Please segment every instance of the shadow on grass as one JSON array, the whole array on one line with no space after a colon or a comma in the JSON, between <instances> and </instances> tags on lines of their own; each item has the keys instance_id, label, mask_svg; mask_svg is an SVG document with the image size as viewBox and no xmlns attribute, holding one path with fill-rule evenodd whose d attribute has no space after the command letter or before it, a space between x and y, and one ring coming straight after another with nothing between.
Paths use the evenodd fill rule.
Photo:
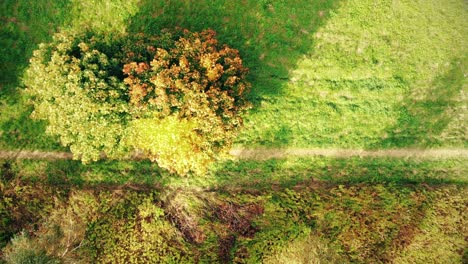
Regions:
<instances>
[{"instance_id":1,"label":"shadow on grass","mask_svg":"<svg viewBox=\"0 0 468 264\"><path fill-rule=\"evenodd\" d=\"M156 166L157 165L149 161L100 161L87 165L83 165L80 161L64 160L58 160L47 164L46 174L48 182L54 185L71 185L93 187L106 189L112 186L119 186L123 187L127 186L131 188L137 186L148 188L157 186L169 174Z\"/></svg>"},{"instance_id":2,"label":"shadow on grass","mask_svg":"<svg viewBox=\"0 0 468 264\"><path fill-rule=\"evenodd\" d=\"M248 189L274 189L295 188L305 185L368 184L375 184L380 183L387 184L416 185L420 184L435 185L451 184L468 185L467 169L464 165L465 160L444 160L434 161L428 160L415 161L387 158L348 158L344 159L334 158L317 157L315 158L303 158L273 159L265 161L242 160L226 162L218 165L214 173L219 188Z\"/></svg>"},{"instance_id":3,"label":"shadow on grass","mask_svg":"<svg viewBox=\"0 0 468 264\"><path fill-rule=\"evenodd\" d=\"M46 125L44 121L30 120L31 109L27 106L24 111L21 112L18 118L13 118L3 123L0 123L0 127L2 131L0 135L0 146L7 144L6 148L13 149L36 149L59 150L65 149L59 145L57 140L49 136L45 132Z\"/></svg>"},{"instance_id":4,"label":"shadow on grass","mask_svg":"<svg viewBox=\"0 0 468 264\"><path fill-rule=\"evenodd\" d=\"M83 165L78 161L65 160L49 161L18 160L0 161L4 166L7 162L8 167L2 166L2 174L12 172L24 181L33 182L59 187L64 190L85 189L100 191L131 190L147 192L153 190L178 189L176 188L222 192L247 192L257 193L265 191L282 191L286 189L302 189L308 187L326 188L338 185L366 185L371 184L420 185L435 186L446 185L468 186L467 169L462 160L424 161L413 161L397 159L369 158L357 158L341 159L318 157L314 158L273 159L265 161L228 161L216 165L209 175L201 178L181 178L170 174L148 161L103 161L94 163L90 165Z\"/></svg>"},{"instance_id":5,"label":"shadow on grass","mask_svg":"<svg viewBox=\"0 0 468 264\"><path fill-rule=\"evenodd\" d=\"M339 6L339 0L311 1L307 0L285 1L260 1L256 0L238 1L216 0L142 0L139 7L139 12L134 15L129 22L128 32L143 32L147 34L159 34L162 29L184 28L194 31L201 31L205 29L212 29L216 31L219 42L239 50L244 63L250 70L249 80L252 84L252 89L248 96L249 101L254 105L252 112L258 111L261 107L262 102L274 103L283 99L284 91L289 81L291 72L296 68L297 61L310 51L313 46L313 35L327 20L330 12ZM289 145L293 130L286 126L272 128L265 132L266 141L281 142L278 148Z\"/></svg>"},{"instance_id":6,"label":"shadow on grass","mask_svg":"<svg viewBox=\"0 0 468 264\"><path fill-rule=\"evenodd\" d=\"M67 15L70 8L68 1L45 0L41 1L17 0L4 0L0 5L0 36L0 73L0 97L9 96L17 96L15 89L19 83L19 79L24 69L28 64L29 59L33 51L39 43L50 40L52 36L65 21Z\"/></svg>"},{"instance_id":7,"label":"shadow on grass","mask_svg":"<svg viewBox=\"0 0 468 264\"><path fill-rule=\"evenodd\" d=\"M61 148L45 134L45 123L34 121L29 118L32 109L26 107L20 92L21 78L33 52L40 43L49 41L54 33L58 31L60 27L64 25L69 9L69 1L43 0L39 1L19 0L3 0L0 4L0 94L0 119L0 147L5 148L51 149L56 150Z\"/></svg>"},{"instance_id":8,"label":"shadow on grass","mask_svg":"<svg viewBox=\"0 0 468 264\"><path fill-rule=\"evenodd\" d=\"M251 101L256 105L267 96L280 96L285 82L289 80L289 71L294 68L297 60L310 49L313 33L327 20L327 14L340 2L335 0L315 1L302 0L285 3L285 1L265 1L251 0L245 1L207 0L165 0L143 0L140 5L139 12L130 19L129 26L129 32L143 32L149 34L159 34L160 30L178 27L185 28L195 32L210 28L217 32L217 37L219 41L239 50L246 66L250 68L250 80L253 85L250 97Z\"/></svg>"},{"instance_id":9,"label":"shadow on grass","mask_svg":"<svg viewBox=\"0 0 468 264\"><path fill-rule=\"evenodd\" d=\"M45 170L48 182L53 185L74 185L98 190L121 189L150 190L171 189L178 188L189 189L230 191L280 191L287 188L300 189L307 186L322 187L339 185L380 184L413 185L424 185L433 186L454 184L464 186L468 186L468 169L465 165L465 159L431 160L414 160L387 158L334 158L322 157L306 158L292 157L285 159L272 159L260 161L252 160L232 160L215 164L207 175L187 178L173 175L149 161L102 161L87 165L83 165L78 161L65 160L48 162ZM28 161L33 163L38 161Z\"/></svg>"},{"instance_id":10,"label":"shadow on grass","mask_svg":"<svg viewBox=\"0 0 468 264\"><path fill-rule=\"evenodd\" d=\"M438 77L431 85L430 89L424 89L424 94L420 95L408 95L406 101L402 102L400 110L400 116L398 119L397 124L387 129L387 138L375 145L377 146L396 147L434 147L442 145L447 139L444 133L447 127L464 108L459 106L459 104L467 103L457 101L457 97L464 88L464 68L466 64L466 60L453 61L450 69L443 75ZM466 136L466 124L462 124L460 135L456 136L462 141Z\"/></svg>"}]
</instances>

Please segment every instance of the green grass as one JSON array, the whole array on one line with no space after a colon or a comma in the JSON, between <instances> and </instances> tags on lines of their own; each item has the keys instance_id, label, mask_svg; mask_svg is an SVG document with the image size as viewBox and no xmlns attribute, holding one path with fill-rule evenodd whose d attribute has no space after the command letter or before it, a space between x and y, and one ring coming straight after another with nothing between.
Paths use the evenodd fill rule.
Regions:
<instances>
[{"instance_id":1,"label":"green grass","mask_svg":"<svg viewBox=\"0 0 468 264\"><path fill-rule=\"evenodd\" d=\"M22 0L18 1L14 0L7 0L1 2L0 15L1 23L2 21L0 44L1 53L0 62L1 71L0 82L2 86L1 96L15 87L8 88L8 86L17 85L22 71L27 65L32 52L36 48L39 43L47 41L51 39L51 35L61 27L65 21L68 14L69 5L68 1L50 1L46 0L40 1L32 1Z\"/></svg>"},{"instance_id":2,"label":"green grass","mask_svg":"<svg viewBox=\"0 0 468 264\"><path fill-rule=\"evenodd\" d=\"M465 185L468 181L468 170L464 159L443 160L439 161L407 160L388 158L349 158L345 159L316 157L317 158L302 158L276 159L265 161L234 161L219 165L214 174L219 186L227 186L231 188L273 188L289 188L306 183L319 183L347 184L370 183L423 184L435 185L444 184L458 184Z\"/></svg>"},{"instance_id":3,"label":"green grass","mask_svg":"<svg viewBox=\"0 0 468 264\"><path fill-rule=\"evenodd\" d=\"M216 30L220 41L240 50L245 63L251 70L250 79L253 85L250 96L255 108L245 116L246 126L238 138L237 145L276 147L286 146L295 147L391 148L396 147L466 147L467 121L463 112L467 104L464 72L467 64L466 53L466 3L458 0L431 1L338 1L334 0L314 1L299 0L289 1L245 1L241 3L221 0L209 1L172 0L168 1L143 1L3 1L0 16L5 25L1 32L1 86L0 144L1 148L60 149L55 139L44 135L45 124L28 119L31 109L20 94L22 73L32 52L40 42L47 42L53 33L61 28L88 28L105 32L143 32L157 34L163 28L183 27L195 31L210 28Z\"/></svg>"},{"instance_id":4,"label":"green grass","mask_svg":"<svg viewBox=\"0 0 468 264\"><path fill-rule=\"evenodd\" d=\"M0 4L0 62L0 149L19 149L65 150L54 139L45 134L45 123L30 120L31 108L21 94L21 76L33 51L39 43L48 41L53 33L62 28L91 28L98 31L158 33L161 29L179 26L195 31L210 28L216 30L220 41L240 50L245 63L251 70L252 91L249 96L255 107L245 116L245 128L238 137L237 144L250 147L332 147L355 148L433 147L467 147L466 92L467 4L461 0L423 1L322 0L318 1L299 0L193 1L189 0L91 1L5 1ZM231 160L214 164L207 176L198 178L177 178L147 161L103 161L84 166L78 161L10 161L12 166L2 164L0 187L0 226L11 228L0 233L1 245L23 228L39 235L25 244L40 241L43 219L53 223L49 216L61 219L61 213L67 216L100 209L102 220L85 220L90 241L97 247L102 239L115 246L112 232L125 229L136 240L134 230L152 216L146 213L146 219L136 214L143 208L162 208L165 214L159 223L171 230L177 228L184 245L202 262L231 260L255 263L261 260L304 259L373 262L396 260L405 263L453 259L461 263L465 246L463 231L468 173L465 159L431 160L414 160L387 158L292 158L263 161ZM294 248L309 248L313 245L315 251L305 256ZM197 244L190 235L205 234L205 240ZM181 193L172 206L167 194ZM83 254L101 254L90 246ZM96 207L79 206L84 201Z\"/></svg>"},{"instance_id":5,"label":"green grass","mask_svg":"<svg viewBox=\"0 0 468 264\"><path fill-rule=\"evenodd\" d=\"M47 182L52 185L89 186L99 187L132 185L174 188L185 188L251 190L262 190L292 188L296 186L300 187L309 184L327 185L332 184L388 184L415 185L422 184L433 186L448 184L454 184L464 186L468 183L468 170L465 159L431 160L406 160L391 158L346 158L348 159L319 157L311 158L291 158L285 159L274 159L266 161L259 161L237 160L227 161L214 165L205 177L189 178L182 178L174 176L148 161L133 162L129 161L103 161L84 166L78 161L72 161L68 160L56 161L23 160L11 161L13 171L26 180Z\"/></svg>"},{"instance_id":6,"label":"green grass","mask_svg":"<svg viewBox=\"0 0 468 264\"><path fill-rule=\"evenodd\" d=\"M240 136L238 144L275 146L369 148L466 146L467 120L463 113L467 103L466 94L466 39L467 5L462 1L368 1L350 0L342 1L338 9L334 10L324 25L317 30L309 40L310 46L297 62L294 68L289 68L289 78L283 85L283 93L265 98L258 110L247 117L246 129Z\"/></svg>"},{"instance_id":7,"label":"green grass","mask_svg":"<svg viewBox=\"0 0 468 264\"><path fill-rule=\"evenodd\" d=\"M69 5L68 1L22 1L1 1L0 8L0 19L2 26L0 30L0 69L1 73L0 78L0 148L5 149L30 148L49 149L59 149L56 140L44 135L45 123L30 120L29 115L32 110L25 102L20 94L21 88L21 78L23 70L27 67L29 59L39 43L49 41L53 33L57 31L65 22L68 15Z\"/></svg>"}]
</instances>

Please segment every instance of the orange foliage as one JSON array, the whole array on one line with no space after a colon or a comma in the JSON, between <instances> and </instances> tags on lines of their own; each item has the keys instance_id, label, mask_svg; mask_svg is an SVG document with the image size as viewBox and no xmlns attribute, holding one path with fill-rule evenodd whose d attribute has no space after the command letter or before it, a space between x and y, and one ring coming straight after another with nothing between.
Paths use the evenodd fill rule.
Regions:
<instances>
[{"instance_id":1,"label":"orange foliage","mask_svg":"<svg viewBox=\"0 0 468 264\"><path fill-rule=\"evenodd\" d=\"M124 65L124 72L128 77L124 80L130 87L131 103L145 109L158 110L165 115L177 112L184 118L199 116L204 116L215 110L215 115L223 119L225 125L242 122L238 116L239 111L246 108L247 104L243 97L250 86L245 80L248 69L244 67L238 51L226 46L220 47L215 37L215 31L207 30L200 33L192 33L185 31L183 36L175 43L175 47L169 50L158 48L152 61L148 62L131 62ZM229 122L226 117L236 119L235 122ZM147 48L154 52L153 46Z\"/></svg>"},{"instance_id":2,"label":"orange foliage","mask_svg":"<svg viewBox=\"0 0 468 264\"><path fill-rule=\"evenodd\" d=\"M143 117L154 117L162 119L170 115L176 116L180 119L193 120L198 126L193 130L203 137L205 142L196 147L203 146L202 152L209 152L212 157L223 149L228 148L236 131L242 123L240 112L246 110L249 105L244 97L250 85L245 79L249 69L244 67L238 51L226 46L221 46L215 38L215 32L211 30L206 30L200 33L183 32L183 36L178 39L170 49L148 47L147 50L154 52L154 57L149 61L131 61L124 65L123 71L126 76L125 81L129 86L130 103L134 108L134 114ZM133 58L142 57L137 54L133 54Z\"/></svg>"}]
</instances>

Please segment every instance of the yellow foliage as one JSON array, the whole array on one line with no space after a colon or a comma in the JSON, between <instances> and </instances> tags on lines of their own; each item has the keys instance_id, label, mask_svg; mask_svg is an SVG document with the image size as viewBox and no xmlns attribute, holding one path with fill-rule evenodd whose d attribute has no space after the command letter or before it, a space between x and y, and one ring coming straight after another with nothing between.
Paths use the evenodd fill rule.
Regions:
<instances>
[{"instance_id":1,"label":"yellow foliage","mask_svg":"<svg viewBox=\"0 0 468 264\"><path fill-rule=\"evenodd\" d=\"M128 128L130 132L127 139L127 143L137 149L144 151L149 158L160 166L180 175L186 175L190 172L198 174L205 172L207 164L212 160L208 154L203 150L203 138L193 130L198 126L195 122L184 119L180 119L172 115L162 119L152 118L139 119L132 121Z\"/></svg>"},{"instance_id":2,"label":"yellow foliage","mask_svg":"<svg viewBox=\"0 0 468 264\"><path fill-rule=\"evenodd\" d=\"M218 44L214 31L208 30L199 33L186 32L177 40L170 33L159 36L132 35L107 37L89 32L68 32L56 34L51 43L42 45L35 51L25 77L26 92L34 106L33 118L48 120L47 133L58 136L63 146L69 146L75 157L85 163L98 160L105 154L108 158L122 158L135 149L143 150L151 160L172 172L182 175L190 173L201 174L217 156L226 154L236 133L242 124L241 113L249 107L244 95L250 85L245 79L248 69L243 66L238 51Z\"/></svg>"}]
</instances>

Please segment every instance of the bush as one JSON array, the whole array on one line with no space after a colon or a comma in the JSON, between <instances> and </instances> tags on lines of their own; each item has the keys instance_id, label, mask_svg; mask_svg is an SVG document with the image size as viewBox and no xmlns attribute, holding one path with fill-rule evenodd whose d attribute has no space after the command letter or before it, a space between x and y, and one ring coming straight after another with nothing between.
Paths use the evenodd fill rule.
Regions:
<instances>
[{"instance_id":1,"label":"bush","mask_svg":"<svg viewBox=\"0 0 468 264\"><path fill-rule=\"evenodd\" d=\"M30 231L34 228L33 223L48 215L54 204L54 199L60 199L62 195L49 187L38 182L33 182L16 176L11 181L4 183L0 181L0 249L12 238L12 236L22 230Z\"/></svg>"},{"instance_id":2,"label":"bush","mask_svg":"<svg viewBox=\"0 0 468 264\"><path fill-rule=\"evenodd\" d=\"M177 229L168 222L165 218L164 212L154 201L152 195L129 195L126 199L114 205L116 206L105 213L105 219L99 220L92 224L92 229L89 230L93 237L89 242L96 250L96 262L101 263L193 263L191 254Z\"/></svg>"},{"instance_id":3,"label":"bush","mask_svg":"<svg viewBox=\"0 0 468 264\"><path fill-rule=\"evenodd\" d=\"M76 157L85 162L96 161L104 154L111 158L123 158L135 150L141 150L153 161L172 172L185 175L191 172L203 173L209 163L228 150L236 132L242 124L240 113L249 106L244 97L249 85L245 80L247 70L242 64L238 51L218 44L213 31L208 30L200 33L182 32L175 34L163 33L159 36L132 35L104 37L90 33L78 33L68 32L56 34L50 44L43 44L35 51L24 80L27 95L31 97L34 107L33 118L48 120L47 133L59 136L62 144L69 147Z\"/></svg>"},{"instance_id":4,"label":"bush","mask_svg":"<svg viewBox=\"0 0 468 264\"><path fill-rule=\"evenodd\" d=\"M23 233L13 238L10 245L4 250L4 260L9 264L56 264L61 262L58 259L48 256L45 251L41 250L28 236Z\"/></svg>"},{"instance_id":5,"label":"bush","mask_svg":"<svg viewBox=\"0 0 468 264\"><path fill-rule=\"evenodd\" d=\"M169 222L165 213L156 199L157 193L149 192L121 191L109 192L75 191L71 192L68 200L58 202L48 216L42 218L42 223L36 222L37 230L31 231L31 237L25 232L13 238L3 251L6 263L192 263L192 254L189 248L189 244L185 242L178 229Z\"/></svg>"},{"instance_id":6,"label":"bush","mask_svg":"<svg viewBox=\"0 0 468 264\"><path fill-rule=\"evenodd\" d=\"M129 119L128 106L126 98L128 89L122 82L121 66L122 64L117 52L111 47L111 43L116 46L116 40L105 40L89 33L78 34L69 32L56 34L51 44L41 44L34 53L24 81L27 88L26 93L31 96L34 107L32 118L48 120L47 132L53 135L59 135L62 145L69 146L77 158L81 158L85 162L99 159L102 151L110 157L120 157L128 148L119 143L127 121Z\"/></svg>"},{"instance_id":7,"label":"bush","mask_svg":"<svg viewBox=\"0 0 468 264\"><path fill-rule=\"evenodd\" d=\"M144 62L132 62L124 65L124 72L128 77L124 80L129 86L130 103L133 114L136 118L131 123L130 127L133 134L130 134L128 145L145 151L151 159L155 160L162 166L180 174L185 174L191 171L202 173L207 163L215 158L217 154L227 150L238 127L243 123L239 113L248 105L244 99L244 95L249 85L245 81L247 69L242 66L242 62L237 51L226 46L219 48L213 31L205 31L201 33L192 33L185 31L183 36L175 44L171 49L156 48L153 60Z\"/></svg>"},{"instance_id":8,"label":"bush","mask_svg":"<svg viewBox=\"0 0 468 264\"><path fill-rule=\"evenodd\" d=\"M313 234L309 234L306 236L297 238L288 243L282 249L278 250L272 254L265 256L262 263L274 263L278 264L285 263L307 263L311 264L330 263L346 263L345 259L338 254L333 248L329 246L329 242Z\"/></svg>"}]
</instances>

